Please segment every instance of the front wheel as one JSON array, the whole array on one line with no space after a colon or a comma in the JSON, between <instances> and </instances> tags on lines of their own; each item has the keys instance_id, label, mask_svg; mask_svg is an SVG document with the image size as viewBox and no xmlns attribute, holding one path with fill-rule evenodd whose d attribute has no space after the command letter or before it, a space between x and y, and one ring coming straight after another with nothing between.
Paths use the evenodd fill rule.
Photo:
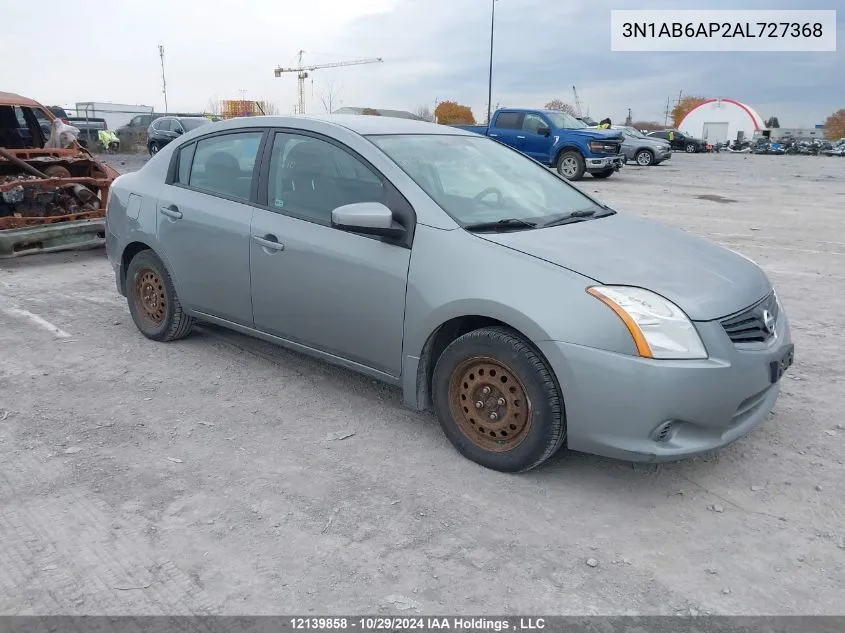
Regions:
<instances>
[{"instance_id":1,"label":"front wheel","mask_svg":"<svg viewBox=\"0 0 845 633\"><path fill-rule=\"evenodd\" d=\"M146 338L158 341L166 342L183 338L190 333L195 320L184 311L177 295L170 276L166 268L159 258L150 250L144 250L137 254L128 265L126 276L126 292L130 313L136 326Z\"/></svg>"},{"instance_id":2,"label":"front wheel","mask_svg":"<svg viewBox=\"0 0 845 633\"><path fill-rule=\"evenodd\" d=\"M688 153L695 153L697 150L696 145L692 143L688 143L685 147L685 151Z\"/></svg>"},{"instance_id":3,"label":"front wheel","mask_svg":"<svg viewBox=\"0 0 845 633\"><path fill-rule=\"evenodd\" d=\"M568 180L573 181L581 180L586 170L586 165L584 159L578 151L570 150L562 153L559 158L556 166L559 174Z\"/></svg>"},{"instance_id":4,"label":"front wheel","mask_svg":"<svg viewBox=\"0 0 845 633\"><path fill-rule=\"evenodd\" d=\"M648 166L653 164L654 160L654 154L650 150L644 149L637 152L635 156L635 161L638 165L643 166Z\"/></svg>"},{"instance_id":5,"label":"front wheel","mask_svg":"<svg viewBox=\"0 0 845 633\"><path fill-rule=\"evenodd\" d=\"M433 380L433 399L438 419L446 436L463 456L485 467L502 472L523 472L538 466L554 454L564 443L566 430L563 403L554 375L542 357L519 335L506 327L489 327L470 332L453 341L442 353L436 364Z\"/></svg>"},{"instance_id":6,"label":"front wheel","mask_svg":"<svg viewBox=\"0 0 845 633\"><path fill-rule=\"evenodd\" d=\"M157 154L160 149L159 145L156 141L152 141L149 145L149 152L151 156Z\"/></svg>"}]
</instances>

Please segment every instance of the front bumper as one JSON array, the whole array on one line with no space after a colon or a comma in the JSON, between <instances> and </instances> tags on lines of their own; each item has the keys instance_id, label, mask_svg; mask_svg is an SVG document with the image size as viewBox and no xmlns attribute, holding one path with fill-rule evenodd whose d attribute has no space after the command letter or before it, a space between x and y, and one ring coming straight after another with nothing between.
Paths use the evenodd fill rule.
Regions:
<instances>
[{"instance_id":1,"label":"front bumper","mask_svg":"<svg viewBox=\"0 0 845 633\"><path fill-rule=\"evenodd\" d=\"M624 155L620 155L598 158L586 158L585 163L587 172L602 172L611 169L617 170L621 169L626 160Z\"/></svg>"},{"instance_id":2,"label":"front bumper","mask_svg":"<svg viewBox=\"0 0 845 633\"><path fill-rule=\"evenodd\" d=\"M680 361L647 359L565 343L546 341L538 344L555 371L563 392L567 425L567 440L569 449L632 461L668 461L705 453L725 446L745 435L765 419L774 406L780 390L780 382L772 382L770 364L780 360L792 348L786 314L782 311L776 327L776 337L768 344L748 344L742 349L731 342L718 322L695 323L710 355L709 359Z\"/></svg>"}]
</instances>

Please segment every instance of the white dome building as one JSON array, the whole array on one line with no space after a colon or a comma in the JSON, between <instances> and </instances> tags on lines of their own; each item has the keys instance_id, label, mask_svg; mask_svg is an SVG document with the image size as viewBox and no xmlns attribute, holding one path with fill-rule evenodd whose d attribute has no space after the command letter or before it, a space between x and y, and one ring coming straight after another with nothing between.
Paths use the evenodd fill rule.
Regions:
<instances>
[{"instance_id":1,"label":"white dome building","mask_svg":"<svg viewBox=\"0 0 845 633\"><path fill-rule=\"evenodd\" d=\"M731 99L709 99L688 112L679 125L679 130L691 136L704 139L711 143L715 143L742 138L751 139L755 132L762 130L766 125L756 111L747 105Z\"/></svg>"}]
</instances>

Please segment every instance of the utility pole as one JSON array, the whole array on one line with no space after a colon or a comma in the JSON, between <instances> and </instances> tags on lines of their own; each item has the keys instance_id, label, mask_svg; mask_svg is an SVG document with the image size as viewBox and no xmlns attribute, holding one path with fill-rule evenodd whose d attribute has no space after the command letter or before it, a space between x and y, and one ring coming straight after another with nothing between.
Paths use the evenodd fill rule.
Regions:
<instances>
[{"instance_id":1,"label":"utility pole","mask_svg":"<svg viewBox=\"0 0 845 633\"><path fill-rule=\"evenodd\" d=\"M167 99L166 81L165 77L164 58L164 47L160 44L158 47L161 64L162 82L163 89L162 90L164 96L165 108L165 113L169 111Z\"/></svg>"},{"instance_id":2,"label":"utility pole","mask_svg":"<svg viewBox=\"0 0 845 633\"><path fill-rule=\"evenodd\" d=\"M682 98L682 91L683 90L679 91L678 101L678 105L680 105Z\"/></svg>"},{"instance_id":3,"label":"utility pole","mask_svg":"<svg viewBox=\"0 0 845 633\"><path fill-rule=\"evenodd\" d=\"M493 58L494 33L495 15L495 5L497 0L491 0L491 19L490 42L490 54L488 80L488 97L487 120L488 125L490 124L492 111L492 80Z\"/></svg>"},{"instance_id":4,"label":"utility pole","mask_svg":"<svg viewBox=\"0 0 845 633\"><path fill-rule=\"evenodd\" d=\"M670 112L670 105L671 97L667 97L667 101L665 111L664 125L668 125L668 120Z\"/></svg>"}]
</instances>

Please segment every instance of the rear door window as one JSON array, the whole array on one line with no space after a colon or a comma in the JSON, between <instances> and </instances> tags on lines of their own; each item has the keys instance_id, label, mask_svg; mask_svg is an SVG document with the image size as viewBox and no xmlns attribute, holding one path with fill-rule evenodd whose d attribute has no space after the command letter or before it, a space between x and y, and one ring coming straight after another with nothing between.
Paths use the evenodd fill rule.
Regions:
<instances>
[{"instance_id":1,"label":"rear door window","mask_svg":"<svg viewBox=\"0 0 845 633\"><path fill-rule=\"evenodd\" d=\"M189 180L190 187L240 200L249 200L256 157L263 133L258 131L224 134L200 140L196 144Z\"/></svg>"},{"instance_id":2,"label":"rear door window","mask_svg":"<svg viewBox=\"0 0 845 633\"><path fill-rule=\"evenodd\" d=\"M517 130L521 129L523 116L522 113L514 112L502 112L497 117L495 121L494 127L501 129L510 129Z\"/></svg>"}]
</instances>

